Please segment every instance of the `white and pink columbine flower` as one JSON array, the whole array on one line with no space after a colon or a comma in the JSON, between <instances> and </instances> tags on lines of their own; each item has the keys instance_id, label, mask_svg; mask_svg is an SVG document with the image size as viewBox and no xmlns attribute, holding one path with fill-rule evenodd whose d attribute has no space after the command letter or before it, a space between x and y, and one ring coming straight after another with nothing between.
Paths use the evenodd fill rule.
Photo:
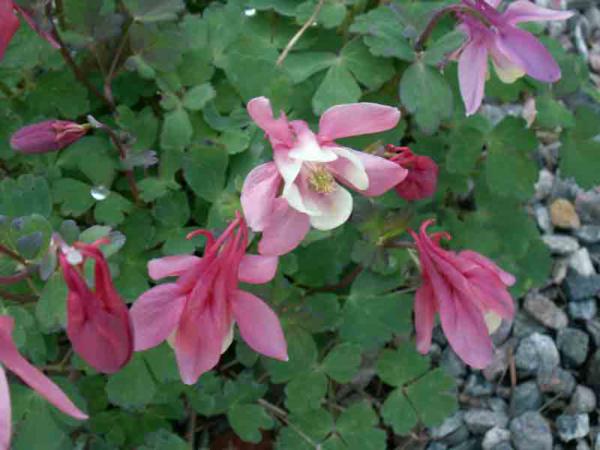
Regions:
<instances>
[{"instance_id":1,"label":"white and pink columbine flower","mask_svg":"<svg viewBox=\"0 0 600 450\"><path fill-rule=\"evenodd\" d=\"M393 188L407 176L407 170L381 157L353 150L336 143L336 139L384 131L396 126L400 118L399 110L392 107L370 103L361 103L338 105L326 110L320 119L319 132L314 134L305 122L300 120L288 121L283 112L279 118L274 118L270 102L265 96L250 100L247 107L250 116L259 127L265 131L273 149L274 161L263 164L251 171L244 183L241 198L244 214L251 229L263 233L258 252L269 255L282 255L296 248L308 232L311 226L320 230L331 230L345 223L351 214L353 207L353 197L342 185L346 186L366 196L378 196Z\"/></svg>"}]
</instances>

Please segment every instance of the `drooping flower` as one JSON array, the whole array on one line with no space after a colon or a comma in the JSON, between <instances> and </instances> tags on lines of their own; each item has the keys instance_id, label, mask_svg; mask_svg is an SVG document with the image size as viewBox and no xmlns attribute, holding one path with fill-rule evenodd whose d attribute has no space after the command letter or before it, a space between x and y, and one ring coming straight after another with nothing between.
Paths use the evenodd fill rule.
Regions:
<instances>
[{"instance_id":1,"label":"drooping flower","mask_svg":"<svg viewBox=\"0 0 600 450\"><path fill-rule=\"evenodd\" d=\"M252 170L246 179L242 191L241 200L244 213L252 230L262 232L262 238L259 244L260 253L270 255L282 255L294 249L302 240L311 227L321 230L330 230L343 224L350 216L353 206L352 195L338 183L351 188L366 196L378 196L392 188L406 177L407 170L383 158L344 147L336 143L335 139L379 132L393 128L399 121L400 113L396 108L370 103L361 103L333 106L321 115L318 134L313 133L305 122L300 120L288 121L284 114L275 120L268 98L260 97L251 100L247 107L249 114L259 127L265 131L273 149L274 161L263 164Z\"/></svg>"},{"instance_id":2,"label":"drooping flower","mask_svg":"<svg viewBox=\"0 0 600 450\"><path fill-rule=\"evenodd\" d=\"M0 316L0 436L0 450L9 450L12 426L10 395L6 374L4 368L8 369L20 378L26 384L37 392L58 409L76 419L83 420L88 419L87 415L78 409L57 385L48 378L38 369L29 363L19 352L12 338L14 326L14 319L9 316Z\"/></svg>"},{"instance_id":3,"label":"drooping flower","mask_svg":"<svg viewBox=\"0 0 600 450\"><path fill-rule=\"evenodd\" d=\"M398 184L395 188L399 196L409 201L413 201L422 199L433 196L436 190L439 170L437 164L430 158L426 156L414 154L409 147L398 147L390 144L386 147L386 151L394 155L389 160L397 163L409 171L406 178Z\"/></svg>"},{"instance_id":4,"label":"drooping flower","mask_svg":"<svg viewBox=\"0 0 600 450\"><path fill-rule=\"evenodd\" d=\"M64 246L59 252L59 260L68 289L67 308L67 334L76 353L89 364L97 370L104 373L115 373L130 360L133 350L133 333L128 309L114 286L106 259L97 246L109 242L105 238L93 244L74 243L72 248ZM82 273L85 260L94 260L94 289L89 288Z\"/></svg>"},{"instance_id":5,"label":"drooping flower","mask_svg":"<svg viewBox=\"0 0 600 450\"><path fill-rule=\"evenodd\" d=\"M232 342L234 322L238 325L242 338L256 352L280 360L287 361L287 344L277 316L266 303L254 295L238 288L238 282L261 284L269 282L275 275L278 263L278 257L246 254L248 239L248 228L243 218L238 213L236 218L217 239L208 230L199 230L190 234L188 238L198 235L207 237L203 258L192 255L170 256L150 261L148 265L150 278L157 280L167 277L178 277L175 282L158 285L140 296L131 309L135 333L135 346L137 351L153 348L167 339L173 345L180 373L184 383L193 385L201 374L216 367L221 355Z\"/></svg>"},{"instance_id":6,"label":"drooping flower","mask_svg":"<svg viewBox=\"0 0 600 450\"><path fill-rule=\"evenodd\" d=\"M70 145L78 140L86 134L91 127L88 125L81 125L74 122L59 120L49 120L38 123L29 125L22 128L12 135L10 142L13 149L20 152L29 154L42 153L60 150Z\"/></svg>"},{"instance_id":7,"label":"drooping flower","mask_svg":"<svg viewBox=\"0 0 600 450\"><path fill-rule=\"evenodd\" d=\"M467 115L475 114L483 99L485 83L488 72L488 57L489 55L500 80L509 84L525 74L537 80L550 83L558 81L561 76L560 68L549 52L534 35L517 27L518 23L554 20L565 20L572 16L573 12L554 10L543 8L527 0L518 0L510 3L504 12L497 11L502 0L462 0L463 5L472 9L474 14L458 13L461 23L460 27L468 36L467 42L458 53L458 69L460 90L465 106ZM481 20L473 16L479 16Z\"/></svg>"},{"instance_id":8,"label":"drooping flower","mask_svg":"<svg viewBox=\"0 0 600 450\"><path fill-rule=\"evenodd\" d=\"M19 21L15 13L16 10L21 14L30 27L51 45L55 48L60 48L60 46L49 30L44 29L39 20L37 20L35 12L26 8L20 6L11 0L0 0L0 61L3 57L6 49L19 27Z\"/></svg>"},{"instance_id":9,"label":"drooping flower","mask_svg":"<svg viewBox=\"0 0 600 450\"><path fill-rule=\"evenodd\" d=\"M432 332L436 313L439 313L442 328L452 348L461 359L474 368L484 368L491 362L493 347L486 322L499 322L498 318L511 319L514 314L514 305L507 288L515 283L515 278L482 255L468 250L457 253L442 249L439 244L440 239L451 237L446 233L427 234L427 227L434 221L428 220L421 225L419 233L411 232L417 246L422 275L422 284L416 292L414 308L418 351L426 354L431 346Z\"/></svg>"}]
</instances>

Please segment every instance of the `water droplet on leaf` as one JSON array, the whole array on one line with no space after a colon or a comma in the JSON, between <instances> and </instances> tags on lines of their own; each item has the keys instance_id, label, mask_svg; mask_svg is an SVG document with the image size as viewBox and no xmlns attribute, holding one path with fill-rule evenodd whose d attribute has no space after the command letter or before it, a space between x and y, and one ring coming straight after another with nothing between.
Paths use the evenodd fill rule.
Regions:
<instances>
[{"instance_id":1,"label":"water droplet on leaf","mask_svg":"<svg viewBox=\"0 0 600 450\"><path fill-rule=\"evenodd\" d=\"M110 190L104 186L100 185L92 187L92 188L90 192L92 197L96 200L98 201L102 201L106 199L109 195L110 194Z\"/></svg>"},{"instance_id":2,"label":"water droplet on leaf","mask_svg":"<svg viewBox=\"0 0 600 450\"><path fill-rule=\"evenodd\" d=\"M256 9L252 8L248 8L244 10L244 14L248 17L252 17L256 15Z\"/></svg>"}]
</instances>

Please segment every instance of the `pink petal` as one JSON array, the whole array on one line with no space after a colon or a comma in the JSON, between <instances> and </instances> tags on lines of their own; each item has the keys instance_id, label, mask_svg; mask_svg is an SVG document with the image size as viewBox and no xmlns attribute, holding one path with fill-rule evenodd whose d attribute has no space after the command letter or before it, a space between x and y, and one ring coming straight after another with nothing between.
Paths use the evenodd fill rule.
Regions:
<instances>
[{"instance_id":1,"label":"pink petal","mask_svg":"<svg viewBox=\"0 0 600 450\"><path fill-rule=\"evenodd\" d=\"M12 427L12 417L10 398L10 392L6 376L4 369L0 365L0 450L10 450L10 446Z\"/></svg>"},{"instance_id":2,"label":"pink petal","mask_svg":"<svg viewBox=\"0 0 600 450\"><path fill-rule=\"evenodd\" d=\"M34 19L31 12L24 8L19 7L18 5L14 4L14 7L20 12L24 19L27 23L36 33L50 44L53 48L58 49L60 48L60 44L56 40L50 31L44 30Z\"/></svg>"},{"instance_id":3,"label":"pink petal","mask_svg":"<svg viewBox=\"0 0 600 450\"><path fill-rule=\"evenodd\" d=\"M287 346L282 328L276 314L259 298L245 291L237 290L231 298L231 302L235 319L239 327L241 335L244 340L253 350L266 356L284 361L288 361Z\"/></svg>"},{"instance_id":4,"label":"pink petal","mask_svg":"<svg viewBox=\"0 0 600 450\"><path fill-rule=\"evenodd\" d=\"M466 363L474 368L480 369L484 368L492 361L493 347L482 312L467 298L455 294L448 298L439 298L439 310L442 328L451 346L457 355Z\"/></svg>"},{"instance_id":5,"label":"pink petal","mask_svg":"<svg viewBox=\"0 0 600 450\"><path fill-rule=\"evenodd\" d=\"M5 51L13 37L19 27L19 21L13 11L13 3L9 0L0 0L0 59L3 59Z\"/></svg>"},{"instance_id":6,"label":"pink petal","mask_svg":"<svg viewBox=\"0 0 600 450\"><path fill-rule=\"evenodd\" d=\"M61 389L48 378L38 369L25 360L18 351L12 339L12 333L14 326L14 321L11 317L5 316L0 316L0 362L7 368L18 376L22 381L28 385L61 411L77 419L83 420L88 418L86 414L79 410L63 392ZM0 390L0 399L1 405L0 410L2 413L6 411L6 402L8 398L8 394L4 385ZM3 383L7 382L4 378ZM5 425L1 428L6 429Z\"/></svg>"},{"instance_id":7,"label":"pink petal","mask_svg":"<svg viewBox=\"0 0 600 450\"><path fill-rule=\"evenodd\" d=\"M148 349L156 346L167 339L175 330L179 322L185 303L186 297L182 293L180 287L176 284L170 283L160 285L153 288L142 294L133 305L130 311L133 325L134 335L135 350L140 351Z\"/></svg>"},{"instance_id":8,"label":"pink petal","mask_svg":"<svg viewBox=\"0 0 600 450\"><path fill-rule=\"evenodd\" d=\"M511 26L507 26L499 30L501 34L497 36L495 44L499 50L515 63L523 68L528 75L542 82L555 82L559 80L561 76L561 72L559 66L545 47L530 33Z\"/></svg>"},{"instance_id":9,"label":"pink petal","mask_svg":"<svg viewBox=\"0 0 600 450\"><path fill-rule=\"evenodd\" d=\"M509 319L513 318L515 310L514 302L510 294L498 278L480 269L476 269L469 277L475 297L475 301L484 313L491 311L502 318Z\"/></svg>"},{"instance_id":10,"label":"pink petal","mask_svg":"<svg viewBox=\"0 0 600 450\"><path fill-rule=\"evenodd\" d=\"M268 223L263 231L262 239L259 243L259 252L264 255L275 255L277 256L285 254L296 248L304 238L310 229L310 223L309 216L299 212L290 207L285 199L275 199L273 212Z\"/></svg>"},{"instance_id":11,"label":"pink petal","mask_svg":"<svg viewBox=\"0 0 600 450\"><path fill-rule=\"evenodd\" d=\"M249 173L244 182L241 195L241 202L245 217L249 227L254 231L262 231L271 213L273 206L273 201L278 194L282 183L282 179L274 162L270 162L261 165L255 168Z\"/></svg>"},{"instance_id":12,"label":"pink petal","mask_svg":"<svg viewBox=\"0 0 600 450\"><path fill-rule=\"evenodd\" d=\"M436 309L436 300L431 286L428 282L424 280L422 285L416 292L414 304L416 338L416 343L418 351L423 354L428 353L431 345Z\"/></svg>"},{"instance_id":13,"label":"pink petal","mask_svg":"<svg viewBox=\"0 0 600 450\"><path fill-rule=\"evenodd\" d=\"M573 11L565 11L543 8L528 0L518 0L509 4L502 17L506 22L512 25L524 22L551 21L552 20L565 20L569 18L573 15Z\"/></svg>"},{"instance_id":14,"label":"pink petal","mask_svg":"<svg viewBox=\"0 0 600 450\"><path fill-rule=\"evenodd\" d=\"M383 194L397 185L405 179L409 172L402 167L384 158L363 152L353 150L353 152L361 161L369 179L369 185L368 189L358 191L362 194L368 197L378 196Z\"/></svg>"},{"instance_id":15,"label":"pink petal","mask_svg":"<svg viewBox=\"0 0 600 450\"><path fill-rule=\"evenodd\" d=\"M265 97L258 97L249 101L247 105L247 109L250 116L257 125L266 132L269 137L290 146L293 141L293 135L289 127L289 123L283 114L277 119L274 118L270 101Z\"/></svg>"},{"instance_id":16,"label":"pink petal","mask_svg":"<svg viewBox=\"0 0 600 450\"><path fill-rule=\"evenodd\" d=\"M459 57L458 66L459 84L467 115L473 115L479 108L483 99L485 82L487 74L487 59L488 53L482 40L478 39L472 41L465 46Z\"/></svg>"},{"instance_id":17,"label":"pink petal","mask_svg":"<svg viewBox=\"0 0 600 450\"><path fill-rule=\"evenodd\" d=\"M360 159L354 150L341 147L331 148L338 155L338 159L327 164L327 168L334 174L337 179L347 186L357 190L364 190L369 188L369 177Z\"/></svg>"},{"instance_id":18,"label":"pink petal","mask_svg":"<svg viewBox=\"0 0 600 450\"><path fill-rule=\"evenodd\" d=\"M276 274L278 263L278 256L248 255L247 253L240 262L238 275L241 282L253 284L262 284L267 283L273 279Z\"/></svg>"},{"instance_id":19,"label":"pink petal","mask_svg":"<svg viewBox=\"0 0 600 450\"><path fill-rule=\"evenodd\" d=\"M176 277L180 276L202 259L193 255L177 255L175 256L168 256L150 260L148 263L148 272L151 279L156 280L168 277Z\"/></svg>"},{"instance_id":20,"label":"pink petal","mask_svg":"<svg viewBox=\"0 0 600 450\"><path fill-rule=\"evenodd\" d=\"M316 136L304 121L296 120L291 123L296 135L296 139L288 154L290 158L303 161L320 162L328 162L333 161L337 158L336 154L326 147L321 146Z\"/></svg>"},{"instance_id":21,"label":"pink petal","mask_svg":"<svg viewBox=\"0 0 600 450\"><path fill-rule=\"evenodd\" d=\"M205 308L203 312L190 311L183 314L175 339L175 353L182 381L189 385L194 384L202 374L214 368L219 361L223 344L230 326L224 331L210 308Z\"/></svg>"},{"instance_id":22,"label":"pink petal","mask_svg":"<svg viewBox=\"0 0 600 450\"><path fill-rule=\"evenodd\" d=\"M375 133L391 129L395 127L400 119L400 112L397 108L373 103L356 103L350 104L336 105L326 110L321 117L319 124L319 131L318 136L320 141L325 142L329 142L339 138Z\"/></svg>"},{"instance_id":23,"label":"pink petal","mask_svg":"<svg viewBox=\"0 0 600 450\"><path fill-rule=\"evenodd\" d=\"M459 253L459 257L465 258L489 270L497 275L505 285L512 286L516 281L515 277L511 274L503 270L492 261L491 260L476 252L469 250L465 250Z\"/></svg>"}]
</instances>

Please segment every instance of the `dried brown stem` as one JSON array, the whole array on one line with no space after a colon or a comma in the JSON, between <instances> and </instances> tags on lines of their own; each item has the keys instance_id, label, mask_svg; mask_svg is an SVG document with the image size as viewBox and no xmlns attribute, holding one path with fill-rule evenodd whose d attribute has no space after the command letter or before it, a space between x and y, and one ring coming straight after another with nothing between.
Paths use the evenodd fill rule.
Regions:
<instances>
[{"instance_id":1,"label":"dried brown stem","mask_svg":"<svg viewBox=\"0 0 600 450\"><path fill-rule=\"evenodd\" d=\"M276 62L277 66L281 66L289 53L294 46L301 37L306 31L315 21L323 5L325 0L319 0L312 14L309 18L300 29L290 40L280 55Z\"/></svg>"}]
</instances>

